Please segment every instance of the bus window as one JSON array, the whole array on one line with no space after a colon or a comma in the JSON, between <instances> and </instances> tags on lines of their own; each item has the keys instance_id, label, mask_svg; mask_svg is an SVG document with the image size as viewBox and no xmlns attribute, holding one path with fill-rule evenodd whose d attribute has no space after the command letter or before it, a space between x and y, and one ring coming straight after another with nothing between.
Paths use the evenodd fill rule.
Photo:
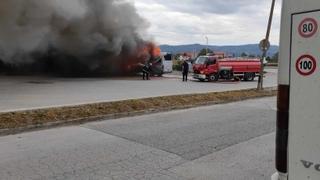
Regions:
<instances>
[{"instance_id":1,"label":"bus window","mask_svg":"<svg viewBox=\"0 0 320 180\"><path fill-rule=\"evenodd\" d=\"M172 61L172 54L168 54L164 56L165 61Z\"/></svg>"}]
</instances>

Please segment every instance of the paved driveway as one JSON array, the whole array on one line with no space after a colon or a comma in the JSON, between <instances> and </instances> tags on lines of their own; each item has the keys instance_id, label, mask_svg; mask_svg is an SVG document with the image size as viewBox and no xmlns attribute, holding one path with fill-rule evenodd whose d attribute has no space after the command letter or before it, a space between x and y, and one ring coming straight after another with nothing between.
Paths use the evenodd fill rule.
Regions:
<instances>
[{"instance_id":1,"label":"paved driveway","mask_svg":"<svg viewBox=\"0 0 320 180\"><path fill-rule=\"evenodd\" d=\"M190 81L187 83L183 83L178 75L166 75L166 77L160 78L154 78L150 81L143 81L139 78L116 78L112 79L102 78L72 78L74 79L60 78L30 77L0 77L0 112L18 110L70 105L121 100L139 98L161 96L182 94L197 93L213 92L251 88L255 88L257 86L257 82L237 82L203 83L196 81ZM266 76L265 83L266 88L267 87L277 86L277 70L270 69Z\"/></svg>"}]
</instances>

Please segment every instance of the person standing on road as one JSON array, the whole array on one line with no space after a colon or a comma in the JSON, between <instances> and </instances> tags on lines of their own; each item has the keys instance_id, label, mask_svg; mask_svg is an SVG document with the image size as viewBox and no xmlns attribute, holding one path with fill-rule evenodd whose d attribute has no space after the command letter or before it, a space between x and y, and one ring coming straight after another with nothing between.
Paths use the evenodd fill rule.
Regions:
<instances>
[{"instance_id":1,"label":"person standing on road","mask_svg":"<svg viewBox=\"0 0 320 180\"><path fill-rule=\"evenodd\" d=\"M151 80L149 79L150 71L150 66L148 62L147 62L143 65L142 70L143 76L143 80Z\"/></svg>"},{"instance_id":2,"label":"person standing on road","mask_svg":"<svg viewBox=\"0 0 320 180\"><path fill-rule=\"evenodd\" d=\"M186 81L187 83L188 79L189 67L189 63L188 65L187 61L184 61L182 65L182 72L183 78L183 82Z\"/></svg>"}]
</instances>

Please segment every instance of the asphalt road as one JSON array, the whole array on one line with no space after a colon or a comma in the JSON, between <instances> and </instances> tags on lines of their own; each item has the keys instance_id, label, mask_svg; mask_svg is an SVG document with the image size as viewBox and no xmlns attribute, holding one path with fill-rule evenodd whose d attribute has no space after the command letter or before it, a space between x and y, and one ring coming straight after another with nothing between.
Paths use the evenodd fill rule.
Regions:
<instances>
[{"instance_id":1,"label":"asphalt road","mask_svg":"<svg viewBox=\"0 0 320 180\"><path fill-rule=\"evenodd\" d=\"M230 82L208 83L203 83L196 81L190 81L186 83L181 82L180 76L176 74L170 74L162 78L154 78L150 81L143 81L139 78L116 78L112 79L102 78L59 78L37 77L10 77L0 76L0 112L42 108L49 107L84 104L88 103L101 102L140 98L182 94L197 93L216 92L221 91L254 88L257 86L257 81L251 82ZM277 85L277 69L268 69L267 72L265 82L265 87L272 87Z\"/></svg>"},{"instance_id":2,"label":"asphalt road","mask_svg":"<svg viewBox=\"0 0 320 180\"><path fill-rule=\"evenodd\" d=\"M0 176L2 180L19 180L62 179L121 180L235 180L260 180L269 179L274 170L274 156L275 104L276 98L265 98L261 99L175 111L148 115L89 123L79 126L66 127L8 136L0 137Z\"/></svg>"}]
</instances>

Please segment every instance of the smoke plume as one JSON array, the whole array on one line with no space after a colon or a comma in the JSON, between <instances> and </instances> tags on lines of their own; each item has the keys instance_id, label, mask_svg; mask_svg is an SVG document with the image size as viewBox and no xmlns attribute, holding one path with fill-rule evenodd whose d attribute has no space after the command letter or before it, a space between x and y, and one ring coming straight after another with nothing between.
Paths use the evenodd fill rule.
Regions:
<instances>
[{"instance_id":1,"label":"smoke plume","mask_svg":"<svg viewBox=\"0 0 320 180\"><path fill-rule=\"evenodd\" d=\"M125 0L0 0L0 71L16 71L24 73L34 72L64 74L76 74L83 75L87 74L112 73L119 71L119 67L127 61L137 60L140 56L139 52L147 43L144 37L148 24L143 18L139 16L133 4Z\"/></svg>"}]
</instances>

